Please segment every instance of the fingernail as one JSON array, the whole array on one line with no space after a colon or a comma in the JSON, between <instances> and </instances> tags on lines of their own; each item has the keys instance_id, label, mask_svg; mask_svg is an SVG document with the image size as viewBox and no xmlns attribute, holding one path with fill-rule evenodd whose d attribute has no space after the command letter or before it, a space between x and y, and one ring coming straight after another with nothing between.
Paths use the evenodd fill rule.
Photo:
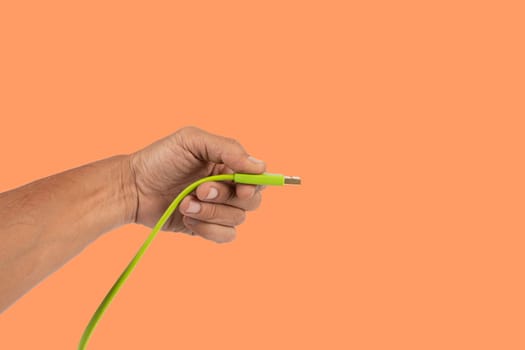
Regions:
<instances>
[{"instance_id":1,"label":"fingernail","mask_svg":"<svg viewBox=\"0 0 525 350\"><path fill-rule=\"evenodd\" d=\"M265 189L267 186L265 185L257 185L257 191L261 191Z\"/></svg>"},{"instance_id":2,"label":"fingernail","mask_svg":"<svg viewBox=\"0 0 525 350\"><path fill-rule=\"evenodd\" d=\"M258 164L264 163L264 161L263 161L251 156L249 156L248 159L252 162Z\"/></svg>"},{"instance_id":3,"label":"fingernail","mask_svg":"<svg viewBox=\"0 0 525 350\"><path fill-rule=\"evenodd\" d=\"M218 195L218 190L216 188L212 187L211 187L207 196L206 199L213 199L217 197Z\"/></svg>"},{"instance_id":4,"label":"fingernail","mask_svg":"<svg viewBox=\"0 0 525 350\"><path fill-rule=\"evenodd\" d=\"M186 211L188 213L197 213L200 211L201 207L200 203L197 202L192 200L193 201L190 201L189 205Z\"/></svg>"}]
</instances>

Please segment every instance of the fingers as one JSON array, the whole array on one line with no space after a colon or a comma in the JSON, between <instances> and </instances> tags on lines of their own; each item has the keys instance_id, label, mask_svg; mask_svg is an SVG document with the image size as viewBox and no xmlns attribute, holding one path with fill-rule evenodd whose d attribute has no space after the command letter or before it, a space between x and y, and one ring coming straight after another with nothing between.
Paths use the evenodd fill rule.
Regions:
<instances>
[{"instance_id":1,"label":"fingers","mask_svg":"<svg viewBox=\"0 0 525 350\"><path fill-rule=\"evenodd\" d=\"M248 185L234 185L227 183L212 182L203 184L197 188L194 195L186 197L179 207L186 229L205 238L220 242L228 242L235 238L235 227L245 220L247 210L254 210L260 205L261 199L260 187ZM187 127L178 131L173 139L194 159L220 164L224 164L224 168L228 172L250 173L255 174L263 173L266 169L265 163L250 156L239 142L235 140L212 134L194 127Z\"/></svg>"},{"instance_id":2,"label":"fingers","mask_svg":"<svg viewBox=\"0 0 525 350\"><path fill-rule=\"evenodd\" d=\"M235 172L260 174L265 171L265 163L248 155L242 145L236 140L212 134L195 127L187 127L180 130L177 134L183 147L184 147L192 154L199 159L224 164Z\"/></svg>"},{"instance_id":3,"label":"fingers","mask_svg":"<svg viewBox=\"0 0 525 350\"><path fill-rule=\"evenodd\" d=\"M188 196L182 202L179 209L183 215L183 222L187 229L193 233L198 235L206 239L214 241L218 243L223 243L232 241L235 237L236 232L234 227L244 222L246 216L244 210L223 204L208 203L199 201L195 196Z\"/></svg>"},{"instance_id":4,"label":"fingers","mask_svg":"<svg viewBox=\"0 0 525 350\"><path fill-rule=\"evenodd\" d=\"M259 189L255 186L249 185L233 185L222 182L209 182L201 185L197 188L196 193L197 198L201 201L213 203L220 203L250 211L258 208L261 202L262 196Z\"/></svg>"},{"instance_id":5,"label":"fingers","mask_svg":"<svg viewBox=\"0 0 525 350\"><path fill-rule=\"evenodd\" d=\"M179 209L183 217L183 222L188 231L219 243L228 242L234 239L235 235L235 226L239 225L245 221L246 217L246 211L255 209L260 205L262 196L261 189L254 186L245 186L233 185L221 182L205 183L198 187L195 194L187 197L181 202Z\"/></svg>"},{"instance_id":6,"label":"fingers","mask_svg":"<svg viewBox=\"0 0 525 350\"><path fill-rule=\"evenodd\" d=\"M236 186L236 195L239 199L244 201L245 200L247 201L252 198L257 194L257 186L251 185L239 184L237 185ZM252 210L256 208L251 209Z\"/></svg>"},{"instance_id":7,"label":"fingers","mask_svg":"<svg viewBox=\"0 0 525 350\"><path fill-rule=\"evenodd\" d=\"M221 225L203 222L187 216L183 218L184 225L192 232L199 235L204 238L210 240L214 241L218 243L224 243L229 242L235 239L236 235L236 231L234 227L225 226Z\"/></svg>"},{"instance_id":8,"label":"fingers","mask_svg":"<svg viewBox=\"0 0 525 350\"><path fill-rule=\"evenodd\" d=\"M235 207L223 204L209 203L200 201L193 196L187 196L182 202L180 206L181 214L206 222L228 226L237 226L244 222L246 218L246 214L245 210Z\"/></svg>"}]
</instances>

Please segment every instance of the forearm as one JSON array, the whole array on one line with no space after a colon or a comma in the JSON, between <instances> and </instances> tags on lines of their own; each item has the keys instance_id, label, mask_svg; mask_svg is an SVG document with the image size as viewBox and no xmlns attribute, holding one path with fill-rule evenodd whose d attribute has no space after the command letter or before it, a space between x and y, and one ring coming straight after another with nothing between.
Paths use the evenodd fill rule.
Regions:
<instances>
[{"instance_id":1,"label":"forearm","mask_svg":"<svg viewBox=\"0 0 525 350\"><path fill-rule=\"evenodd\" d=\"M133 176L130 170L127 156L116 156L55 175L29 184L14 190L0 194L0 312L44 278L58 268L105 232L133 221L136 208L136 198Z\"/></svg>"}]
</instances>

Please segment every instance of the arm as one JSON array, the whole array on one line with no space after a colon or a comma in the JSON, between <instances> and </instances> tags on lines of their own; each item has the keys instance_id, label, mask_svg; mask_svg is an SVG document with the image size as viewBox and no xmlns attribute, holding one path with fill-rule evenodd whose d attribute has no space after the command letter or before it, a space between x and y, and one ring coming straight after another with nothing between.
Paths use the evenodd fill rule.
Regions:
<instances>
[{"instance_id":1,"label":"arm","mask_svg":"<svg viewBox=\"0 0 525 350\"><path fill-rule=\"evenodd\" d=\"M0 195L0 312L44 278L60 267L103 233L133 221L136 198L127 156L118 156L86 165L60 174L45 178Z\"/></svg>"},{"instance_id":2,"label":"arm","mask_svg":"<svg viewBox=\"0 0 525 350\"><path fill-rule=\"evenodd\" d=\"M230 172L262 173L265 169L264 163L250 157L238 142L194 128L185 128L133 154L117 156L90 164L34 182L11 191L0 194L0 312L104 233L122 225L134 222L152 227L179 191L200 177ZM216 242L230 242L235 236L235 227L244 221L246 211L256 209L261 202L261 192L255 186L220 183L205 183L198 187L194 194L185 198L179 209L166 224L163 230L191 233Z\"/></svg>"}]
</instances>

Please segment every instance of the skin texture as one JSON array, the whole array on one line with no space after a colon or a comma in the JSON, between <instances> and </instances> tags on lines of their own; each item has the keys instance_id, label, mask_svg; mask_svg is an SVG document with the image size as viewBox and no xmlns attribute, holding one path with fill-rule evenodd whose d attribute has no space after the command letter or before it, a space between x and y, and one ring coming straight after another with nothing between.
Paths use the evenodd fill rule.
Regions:
<instances>
[{"instance_id":1,"label":"skin texture","mask_svg":"<svg viewBox=\"0 0 525 350\"><path fill-rule=\"evenodd\" d=\"M47 276L56 270L104 233L126 224L136 223L152 227L178 193L191 183L205 176L231 172L260 173L265 172L265 163L251 157L237 141L208 133L195 127L187 127L130 155L121 155L99 161L36 181L16 189L0 194L0 308L1 312ZM190 233L218 243L229 242L235 238L235 227L245 221L246 211L257 209L261 201L261 190L255 186L226 183L203 183L194 193L186 198L164 227L165 231Z\"/></svg>"}]
</instances>

